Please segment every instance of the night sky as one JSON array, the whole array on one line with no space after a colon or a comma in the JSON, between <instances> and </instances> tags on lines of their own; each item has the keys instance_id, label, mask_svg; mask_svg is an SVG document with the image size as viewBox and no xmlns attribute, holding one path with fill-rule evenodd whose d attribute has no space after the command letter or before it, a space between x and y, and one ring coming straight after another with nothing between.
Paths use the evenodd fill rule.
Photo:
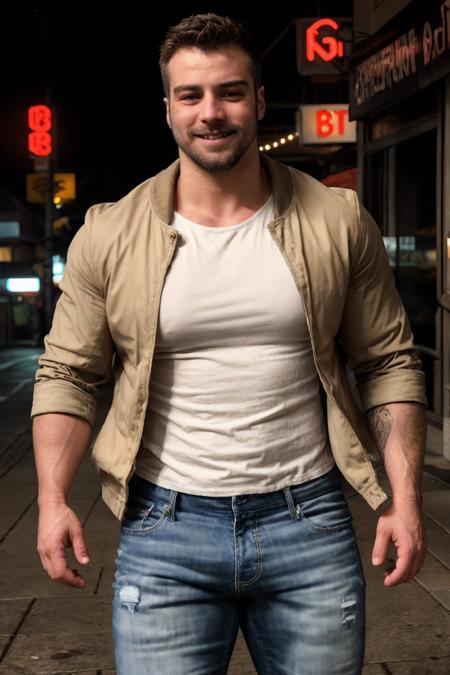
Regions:
<instances>
[{"instance_id":1,"label":"night sky","mask_svg":"<svg viewBox=\"0 0 450 675\"><path fill-rule=\"evenodd\" d=\"M27 107L44 101L48 89L57 114L57 168L62 171L75 171L77 178L78 198L68 211L82 213L91 203L117 200L137 184L163 168L176 158L177 150L165 121L162 89L158 65L158 50L168 26L191 14L212 11L230 16L243 22L254 36L263 53L297 16L315 16L318 8L333 15L351 11L351 2L280 2L273 3L245 2L138 2L128 0L116 9L111 9L112 4L66 2L57 3L27 2L2 3L2 37L0 41L0 55L2 66L2 85L0 95L0 185L25 203L25 174L33 169L27 150ZM263 61L263 75L267 100L275 102L299 102L301 93L301 79L296 70L295 47L295 32L293 27ZM284 111L267 116L265 123L294 124L294 111Z\"/></svg>"}]
</instances>

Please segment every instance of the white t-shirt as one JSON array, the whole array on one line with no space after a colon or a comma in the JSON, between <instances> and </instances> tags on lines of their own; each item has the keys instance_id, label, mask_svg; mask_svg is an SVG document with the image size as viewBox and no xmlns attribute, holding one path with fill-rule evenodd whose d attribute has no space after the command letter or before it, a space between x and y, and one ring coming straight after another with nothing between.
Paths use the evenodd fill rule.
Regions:
<instances>
[{"instance_id":1,"label":"white t-shirt","mask_svg":"<svg viewBox=\"0 0 450 675\"><path fill-rule=\"evenodd\" d=\"M290 270L266 226L274 217L271 197L260 210L244 222L224 227L208 227L193 222L176 213L172 225L179 233L180 241L165 280L161 300L147 414L136 465L137 474L162 487L192 494L210 496L228 496L250 493L265 493L317 477L327 472L334 465L319 393L319 382L313 359L310 339L301 298Z\"/></svg>"}]
</instances>

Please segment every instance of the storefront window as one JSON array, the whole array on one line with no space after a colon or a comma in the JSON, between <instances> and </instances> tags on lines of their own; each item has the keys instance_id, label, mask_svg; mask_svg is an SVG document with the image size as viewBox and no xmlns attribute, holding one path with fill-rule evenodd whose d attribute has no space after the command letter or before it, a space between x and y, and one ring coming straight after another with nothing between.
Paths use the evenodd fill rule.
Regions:
<instances>
[{"instance_id":1,"label":"storefront window","mask_svg":"<svg viewBox=\"0 0 450 675\"><path fill-rule=\"evenodd\" d=\"M427 382L427 396L433 409L434 387L434 373L436 358L436 315L437 311L436 286L437 255L436 250L436 132L432 130L396 145L395 166L395 218L396 230L394 240L389 242L387 246L391 260L395 262L395 271L398 288L408 314L417 344L420 349Z\"/></svg>"},{"instance_id":2,"label":"storefront window","mask_svg":"<svg viewBox=\"0 0 450 675\"><path fill-rule=\"evenodd\" d=\"M439 369L437 349L437 300L436 197L436 128L408 137L400 142L386 143L379 151L367 154L365 158L364 187L364 198L365 204L380 226L391 266L396 278L397 287L406 309L421 357L426 378L427 396L430 410L440 411L440 379L435 377Z\"/></svg>"}]
</instances>

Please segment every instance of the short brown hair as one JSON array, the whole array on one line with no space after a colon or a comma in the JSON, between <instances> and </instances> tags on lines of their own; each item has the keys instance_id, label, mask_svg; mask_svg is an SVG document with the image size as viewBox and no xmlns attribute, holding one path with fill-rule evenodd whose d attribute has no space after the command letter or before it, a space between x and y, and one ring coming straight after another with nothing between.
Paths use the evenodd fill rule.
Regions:
<instances>
[{"instance_id":1,"label":"short brown hair","mask_svg":"<svg viewBox=\"0 0 450 675\"><path fill-rule=\"evenodd\" d=\"M167 65L177 51L186 47L196 47L206 51L213 51L226 46L236 46L243 50L250 58L251 70L256 91L261 86L261 57L258 49L253 39L243 25L228 17L210 13L189 16L185 18L178 24L169 28L160 49L160 57L159 62L165 95L169 95L169 84L167 70Z\"/></svg>"}]
</instances>

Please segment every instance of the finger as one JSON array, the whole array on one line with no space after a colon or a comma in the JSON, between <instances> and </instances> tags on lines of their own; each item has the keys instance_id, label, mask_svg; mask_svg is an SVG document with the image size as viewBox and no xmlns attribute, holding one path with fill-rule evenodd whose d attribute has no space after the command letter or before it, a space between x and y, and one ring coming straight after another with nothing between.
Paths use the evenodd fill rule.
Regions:
<instances>
[{"instance_id":1,"label":"finger","mask_svg":"<svg viewBox=\"0 0 450 675\"><path fill-rule=\"evenodd\" d=\"M379 526L376 532L376 536L372 553L372 565L377 566L384 564L385 560L386 560L387 552L391 537L389 531Z\"/></svg>"},{"instance_id":2,"label":"finger","mask_svg":"<svg viewBox=\"0 0 450 675\"><path fill-rule=\"evenodd\" d=\"M58 582L80 588L84 587L86 583L82 576L74 573L74 572L68 565L66 557L63 549L56 549L50 556L51 566L49 570L49 573L52 579Z\"/></svg>"},{"instance_id":3,"label":"finger","mask_svg":"<svg viewBox=\"0 0 450 675\"><path fill-rule=\"evenodd\" d=\"M86 580L79 574L77 570L73 570L68 567L64 574L63 578L56 580L59 582L72 587L81 589L86 587Z\"/></svg>"},{"instance_id":4,"label":"finger","mask_svg":"<svg viewBox=\"0 0 450 675\"><path fill-rule=\"evenodd\" d=\"M408 581L411 577L412 561L412 555L400 554L396 561L394 569L385 572L384 585L387 587L391 587Z\"/></svg>"},{"instance_id":5,"label":"finger","mask_svg":"<svg viewBox=\"0 0 450 675\"><path fill-rule=\"evenodd\" d=\"M89 563L89 555L86 543L82 529L81 528L75 532L73 538L73 548L74 554L78 562L84 565Z\"/></svg>"},{"instance_id":6,"label":"finger","mask_svg":"<svg viewBox=\"0 0 450 675\"><path fill-rule=\"evenodd\" d=\"M83 588L86 586L86 582L84 578L79 574L78 570L71 569L70 567L67 567L64 572L55 578L54 580L65 585L68 585L77 588Z\"/></svg>"}]
</instances>

